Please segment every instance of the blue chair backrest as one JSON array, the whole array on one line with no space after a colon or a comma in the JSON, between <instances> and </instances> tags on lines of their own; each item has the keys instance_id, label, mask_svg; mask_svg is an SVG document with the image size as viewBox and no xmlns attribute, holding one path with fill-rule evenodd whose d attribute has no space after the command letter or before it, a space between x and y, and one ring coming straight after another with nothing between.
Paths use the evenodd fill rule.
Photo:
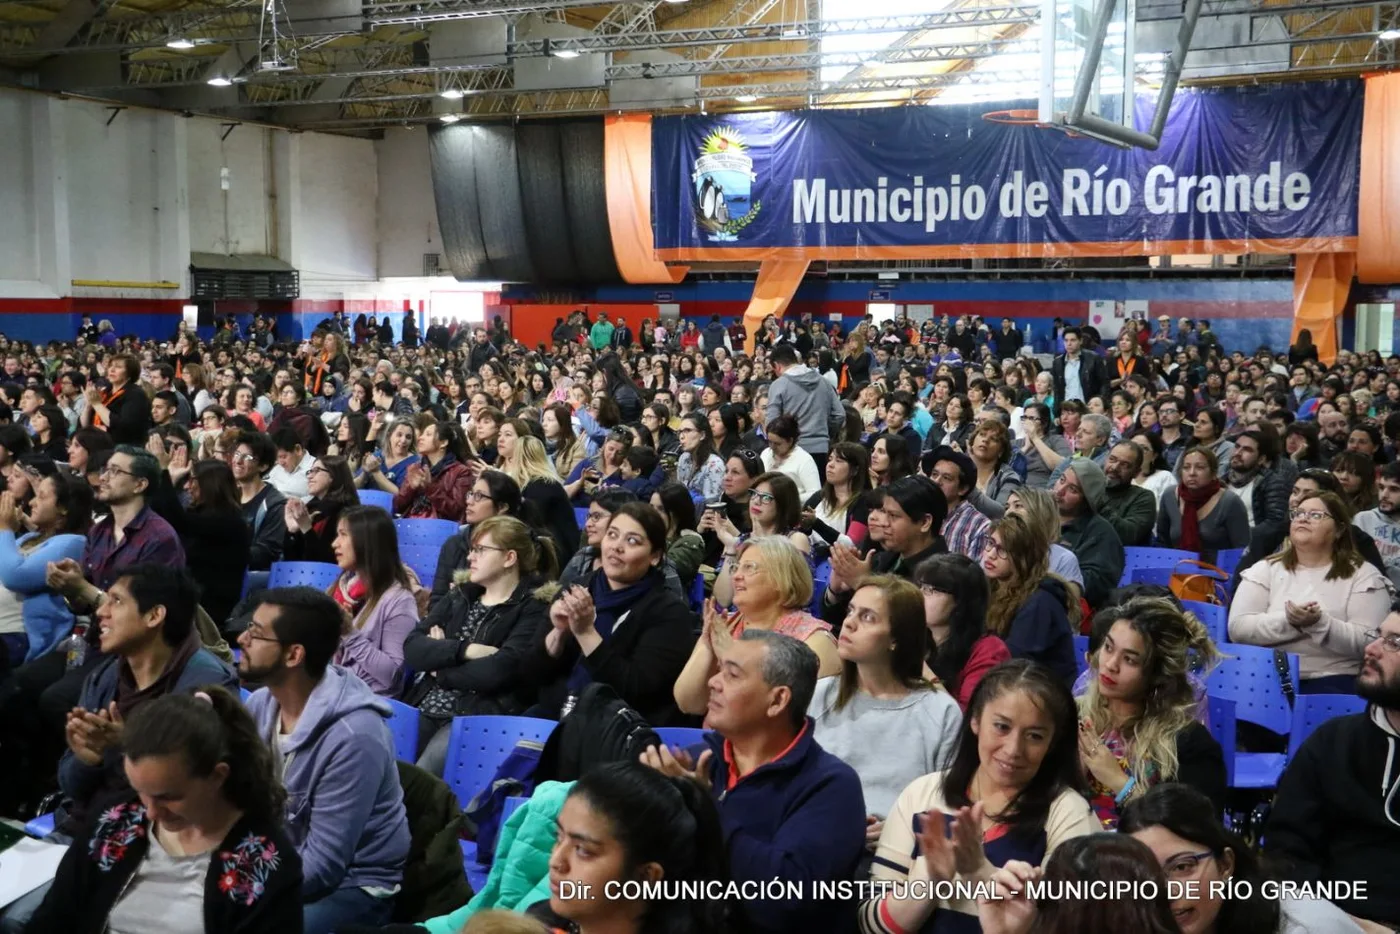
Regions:
<instances>
[{"instance_id":1,"label":"blue chair backrest","mask_svg":"<svg viewBox=\"0 0 1400 934\"><path fill-rule=\"evenodd\" d=\"M669 747L687 748L702 743L705 730L698 728L676 727L662 727L655 730L661 740Z\"/></svg>"},{"instance_id":2,"label":"blue chair backrest","mask_svg":"<svg viewBox=\"0 0 1400 934\"><path fill-rule=\"evenodd\" d=\"M830 560L823 562L814 569L813 574L814 584L812 601L809 607L809 612L816 616L821 618L822 603L825 591L829 583L831 572Z\"/></svg>"},{"instance_id":3,"label":"blue chair backrest","mask_svg":"<svg viewBox=\"0 0 1400 934\"><path fill-rule=\"evenodd\" d=\"M1147 584L1170 588L1171 579L1173 572L1172 567L1136 567L1124 571L1129 583L1136 584Z\"/></svg>"},{"instance_id":4,"label":"blue chair backrest","mask_svg":"<svg viewBox=\"0 0 1400 934\"><path fill-rule=\"evenodd\" d=\"M281 561L272 563L267 584L268 588L299 586L307 586L323 591L327 590L340 578L341 570L337 565L323 562L302 562Z\"/></svg>"},{"instance_id":5,"label":"blue chair backrest","mask_svg":"<svg viewBox=\"0 0 1400 934\"><path fill-rule=\"evenodd\" d=\"M1207 696L1207 718L1209 731L1222 748L1228 787L1234 787L1236 762L1236 704L1228 699Z\"/></svg>"},{"instance_id":6,"label":"blue chair backrest","mask_svg":"<svg viewBox=\"0 0 1400 934\"><path fill-rule=\"evenodd\" d=\"M1235 702L1237 719L1256 724L1283 736L1289 735L1293 721L1292 709L1283 691L1275 665L1272 649L1261 647L1226 643L1220 647L1226 657L1210 674L1207 681L1209 695ZM1287 653L1290 675L1296 696L1298 682L1298 655Z\"/></svg>"},{"instance_id":7,"label":"blue chair backrest","mask_svg":"<svg viewBox=\"0 0 1400 934\"><path fill-rule=\"evenodd\" d=\"M688 597L689 606L692 611L699 613L703 611L703 605L705 601L705 582L704 575L697 572L693 580Z\"/></svg>"},{"instance_id":8,"label":"blue chair backrest","mask_svg":"<svg viewBox=\"0 0 1400 934\"><path fill-rule=\"evenodd\" d=\"M406 546L427 546L438 549L460 531L460 524L449 520L423 518L395 519L395 526L401 551Z\"/></svg>"},{"instance_id":9,"label":"blue chair backrest","mask_svg":"<svg viewBox=\"0 0 1400 934\"><path fill-rule=\"evenodd\" d=\"M1233 575L1246 549L1242 548L1235 549L1224 549L1217 552L1215 564L1229 575Z\"/></svg>"},{"instance_id":10,"label":"blue chair backrest","mask_svg":"<svg viewBox=\"0 0 1400 934\"><path fill-rule=\"evenodd\" d=\"M1182 601L1185 609L1195 615L1203 624L1209 633L1213 641L1218 645L1228 641L1228 613L1225 607L1193 601Z\"/></svg>"},{"instance_id":11,"label":"blue chair backrest","mask_svg":"<svg viewBox=\"0 0 1400 934\"><path fill-rule=\"evenodd\" d=\"M379 507L391 516L393 515L393 494L380 490L372 490L362 489L357 492L360 505Z\"/></svg>"},{"instance_id":12,"label":"blue chair backrest","mask_svg":"<svg viewBox=\"0 0 1400 934\"><path fill-rule=\"evenodd\" d=\"M1087 656L1089 651L1089 637L1086 635L1079 635L1077 634L1072 636L1078 671L1082 673L1088 670L1089 665Z\"/></svg>"},{"instance_id":13,"label":"blue chair backrest","mask_svg":"<svg viewBox=\"0 0 1400 934\"><path fill-rule=\"evenodd\" d=\"M1178 562L1184 560L1198 560L1198 553L1176 549L1132 546L1124 548L1125 561L1123 574L1119 585L1124 586L1133 582L1133 571L1140 568L1175 568Z\"/></svg>"},{"instance_id":14,"label":"blue chair backrest","mask_svg":"<svg viewBox=\"0 0 1400 934\"><path fill-rule=\"evenodd\" d=\"M413 570L421 585L426 588L432 588L434 581L442 546L438 545L431 546L418 544L405 546L400 544L400 559L403 564Z\"/></svg>"},{"instance_id":15,"label":"blue chair backrest","mask_svg":"<svg viewBox=\"0 0 1400 934\"><path fill-rule=\"evenodd\" d=\"M587 507L575 507L574 512L579 529L583 529L587 521L589 510Z\"/></svg>"},{"instance_id":16,"label":"blue chair backrest","mask_svg":"<svg viewBox=\"0 0 1400 934\"><path fill-rule=\"evenodd\" d=\"M1299 695L1296 699L1293 715L1293 724L1287 751L1287 759L1291 761L1306 738L1323 723L1332 718L1365 712L1367 702L1357 695L1339 695L1317 694L1313 695Z\"/></svg>"},{"instance_id":17,"label":"blue chair backrest","mask_svg":"<svg viewBox=\"0 0 1400 934\"><path fill-rule=\"evenodd\" d=\"M490 784L499 767L520 740L529 739L544 743L556 725L555 721L523 717L499 716L454 717L451 727L450 739L443 777L463 805Z\"/></svg>"},{"instance_id":18,"label":"blue chair backrest","mask_svg":"<svg viewBox=\"0 0 1400 934\"><path fill-rule=\"evenodd\" d=\"M419 733L419 713L418 709L391 698L387 699L392 711L388 724L393 740L397 760L412 763L416 762Z\"/></svg>"}]
</instances>

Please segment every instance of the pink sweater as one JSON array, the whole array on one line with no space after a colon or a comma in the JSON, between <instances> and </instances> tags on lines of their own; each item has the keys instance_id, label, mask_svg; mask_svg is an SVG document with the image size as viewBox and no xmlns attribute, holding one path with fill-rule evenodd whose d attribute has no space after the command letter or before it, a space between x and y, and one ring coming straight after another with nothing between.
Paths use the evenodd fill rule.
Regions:
<instances>
[{"instance_id":1,"label":"pink sweater","mask_svg":"<svg viewBox=\"0 0 1400 934\"><path fill-rule=\"evenodd\" d=\"M403 689L404 641L419 621L417 604L409 590L396 584L387 591L360 626L344 636L333 661L355 673L377 694L396 697Z\"/></svg>"}]
</instances>

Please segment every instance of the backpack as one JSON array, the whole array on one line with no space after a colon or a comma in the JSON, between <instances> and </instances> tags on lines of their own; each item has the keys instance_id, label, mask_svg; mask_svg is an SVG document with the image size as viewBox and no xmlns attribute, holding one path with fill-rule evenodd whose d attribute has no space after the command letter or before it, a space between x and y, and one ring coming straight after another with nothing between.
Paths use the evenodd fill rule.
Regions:
<instances>
[{"instance_id":1,"label":"backpack","mask_svg":"<svg viewBox=\"0 0 1400 934\"><path fill-rule=\"evenodd\" d=\"M535 781L574 781L594 765L618 761L636 761L646 748L663 744L658 735L639 713L627 705L610 686L594 682L583 691L572 710L565 716L546 742L535 775Z\"/></svg>"},{"instance_id":2,"label":"backpack","mask_svg":"<svg viewBox=\"0 0 1400 934\"><path fill-rule=\"evenodd\" d=\"M465 817L475 828L475 841L477 845L477 863L490 866L494 853L496 841L502 823L507 799L513 797L527 797L532 793L537 782L536 775L543 747L537 740L521 739L498 767L488 786L476 794L465 809Z\"/></svg>"}]
</instances>

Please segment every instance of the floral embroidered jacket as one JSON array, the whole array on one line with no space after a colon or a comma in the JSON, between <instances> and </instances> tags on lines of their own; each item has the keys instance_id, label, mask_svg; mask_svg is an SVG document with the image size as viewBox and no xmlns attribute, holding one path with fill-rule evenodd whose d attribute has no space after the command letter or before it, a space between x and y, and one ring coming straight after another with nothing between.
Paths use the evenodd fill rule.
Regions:
<instances>
[{"instance_id":1,"label":"floral embroidered jacket","mask_svg":"<svg viewBox=\"0 0 1400 934\"><path fill-rule=\"evenodd\" d=\"M203 910L205 934L299 934L303 929L300 858L280 826L244 816L212 853L204 890ZM103 934L109 913L128 888L151 843L151 824L139 799L133 797L99 811L87 836L76 839L65 854L49 892L26 929L29 934Z\"/></svg>"}]
</instances>

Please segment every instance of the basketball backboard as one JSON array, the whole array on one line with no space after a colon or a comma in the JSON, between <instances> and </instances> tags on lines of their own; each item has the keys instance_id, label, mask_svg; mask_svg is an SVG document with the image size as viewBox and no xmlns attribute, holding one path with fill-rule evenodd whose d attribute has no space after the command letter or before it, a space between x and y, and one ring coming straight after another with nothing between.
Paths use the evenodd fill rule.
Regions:
<instances>
[{"instance_id":1,"label":"basketball backboard","mask_svg":"<svg viewBox=\"0 0 1400 934\"><path fill-rule=\"evenodd\" d=\"M1150 62L1140 61L1135 50L1136 0L1041 0L1041 84L1038 123L1124 147L1156 148L1203 0L1186 0L1175 50ZM1161 88L1150 126L1136 126L1134 100L1142 77Z\"/></svg>"}]
</instances>

